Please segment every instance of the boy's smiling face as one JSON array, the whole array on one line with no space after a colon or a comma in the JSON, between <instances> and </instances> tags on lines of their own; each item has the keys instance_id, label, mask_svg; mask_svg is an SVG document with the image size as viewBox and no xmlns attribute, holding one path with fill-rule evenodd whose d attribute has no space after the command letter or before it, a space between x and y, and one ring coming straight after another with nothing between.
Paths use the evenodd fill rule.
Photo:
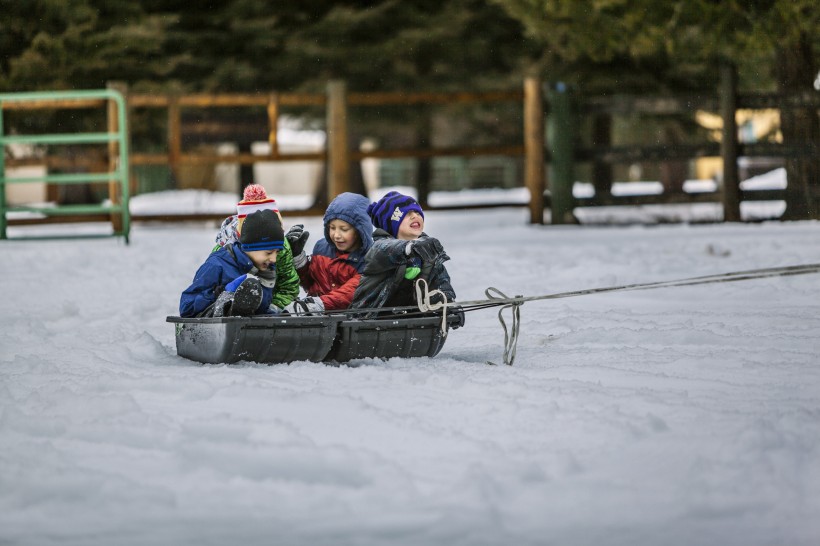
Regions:
<instances>
[{"instance_id":1,"label":"boy's smiling face","mask_svg":"<svg viewBox=\"0 0 820 546\"><path fill-rule=\"evenodd\" d=\"M333 219L328 224L328 235L338 251L344 253L348 253L353 251L360 247L360 243L358 233L354 227L349 223L340 219Z\"/></svg>"},{"instance_id":2,"label":"boy's smiling face","mask_svg":"<svg viewBox=\"0 0 820 546\"><path fill-rule=\"evenodd\" d=\"M275 250L266 250L246 251L245 253L259 271L263 271L271 269L275 266L279 250L273 249Z\"/></svg>"},{"instance_id":3,"label":"boy's smiling face","mask_svg":"<svg viewBox=\"0 0 820 546\"><path fill-rule=\"evenodd\" d=\"M424 227L424 217L416 211L412 210L405 215L398 229L396 238L402 240L413 240L418 238L422 234Z\"/></svg>"}]
</instances>

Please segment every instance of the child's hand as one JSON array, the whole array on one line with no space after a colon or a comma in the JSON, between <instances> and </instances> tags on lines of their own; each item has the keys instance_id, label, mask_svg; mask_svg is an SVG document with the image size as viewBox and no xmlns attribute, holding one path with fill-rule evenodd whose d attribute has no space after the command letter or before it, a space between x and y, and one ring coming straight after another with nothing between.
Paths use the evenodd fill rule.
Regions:
<instances>
[{"instance_id":1,"label":"child's hand","mask_svg":"<svg viewBox=\"0 0 820 546\"><path fill-rule=\"evenodd\" d=\"M421 258L423 262L432 263L445 251L438 239L430 237L426 237L417 240L412 243L411 252Z\"/></svg>"},{"instance_id":2,"label":"child's hand","mask_svg":"<svg viewBox=\"0 0 820 546\"><path fill-rule=\"evenodd\" d=\"M286 235L291 247L292 252L294 256L301 254L304 250L305 245L309 236L309 232L304 230L304 224L296 224L288 230Z\"/></svg>"}]
</instances>

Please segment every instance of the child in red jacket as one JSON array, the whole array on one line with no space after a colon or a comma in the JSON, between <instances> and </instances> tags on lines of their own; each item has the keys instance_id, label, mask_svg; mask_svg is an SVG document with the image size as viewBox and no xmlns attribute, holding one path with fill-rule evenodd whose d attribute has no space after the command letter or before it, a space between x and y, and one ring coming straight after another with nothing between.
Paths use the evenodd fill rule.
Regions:
<instances>
[{"instance_id":1,"label":"child in red jacket","mask_svg":"<svg viewBox=\"0 0 820 546\"><path fill-rule=\"evenodd\" d=\"M316 313L349 308L364 265L364 257L373 243L372 233L373 229L367 210L370 203L365 196L347 192L339 195L329 205L324 216L324 238L316 242L310 257L303 250L309 234L301 225L294 225L286 235L293 253L293 264L299 276L301 285L307 294L306 298L294 301L284 309L292 314Z\"/></svg>"}]
</instances>

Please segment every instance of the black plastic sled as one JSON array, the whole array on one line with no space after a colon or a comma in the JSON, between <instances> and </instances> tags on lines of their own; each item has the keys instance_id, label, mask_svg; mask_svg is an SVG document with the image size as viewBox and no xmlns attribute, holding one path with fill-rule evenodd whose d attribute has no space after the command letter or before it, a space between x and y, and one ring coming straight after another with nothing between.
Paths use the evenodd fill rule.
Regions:
<instances>
[{"instance_id":1,"label":"black plastic sled","mask_svg":"<svg viewBox=\"0 0 820 546\"><path fill-rule=\"evenodd\" d=\"M251 361L261 363L286 363L305 360L316 362L346 362L352 359L436 356L442 348L446 339L441 330L442 320L441 315L429 315L395 318L354 319L343 316L268 316L205 318L183 318L170 315L165 321L175 324L177 355L202 363L234 363L240 361ZM448 315L446 328L458 327L461 319L456 315Z\"/></svg>"}]
</instances>

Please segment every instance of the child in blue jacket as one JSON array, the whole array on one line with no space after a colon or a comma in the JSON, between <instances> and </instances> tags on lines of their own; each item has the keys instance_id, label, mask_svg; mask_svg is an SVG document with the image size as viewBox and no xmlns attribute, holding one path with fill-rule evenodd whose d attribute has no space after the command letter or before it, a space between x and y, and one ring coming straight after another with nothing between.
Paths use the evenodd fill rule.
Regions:
<instances>
[{"instance_id":1,"label":"child in blue jacket","mask_svg":"<svg viewBox=\"0 0 820 546\"><path fill-rule=\"evenodd\" d=\"M273 288L276 282L276 267L277 255L284 247L284 231L279 216L271 210L260 210L248 215L244 221L238 243L230 243L211 253L196 273L192 283L180 296L180 317L227 316L242 316L267 313L272 299Z\"/></svg>"},{"instance_id":2,"label":"child in blue jacket","mask_svg":"<svg viewBox=\"0 0 820 546\"><path fill-rule=\"evenodd\" d=\"M212 251L216 251L229 243L235 243L239 241L242 226L246 217L254 212L269 209L276 213L284 224L276 200L268 196L264 187L258 184L249 184L243 191L243 198L237 205L237 214L225 219L216 238L216 245ZM272 297L270 311L274 313L278 313L298 296L300 280L293 264L293 254L286 236L284 248L277 255L276 279Z\"/></svg>"}]
</instances>

